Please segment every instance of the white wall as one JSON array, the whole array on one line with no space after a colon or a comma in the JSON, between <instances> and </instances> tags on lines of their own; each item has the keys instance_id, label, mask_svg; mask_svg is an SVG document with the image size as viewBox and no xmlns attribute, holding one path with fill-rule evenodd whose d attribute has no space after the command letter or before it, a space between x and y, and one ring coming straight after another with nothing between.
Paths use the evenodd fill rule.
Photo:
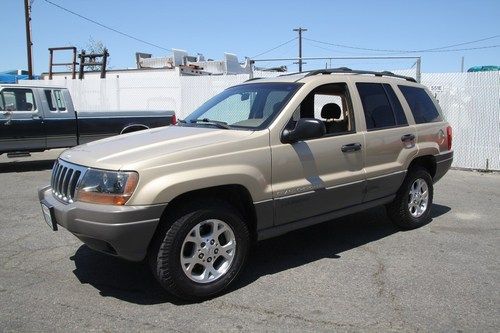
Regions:
<instances>
[{"instance_id":1,"label":"white wall","mask_svg":"<svg viewBox=\"0 0 500 333\"><path fill-rule=\"evenodd\" d=\"M453 166L466 168L500 170L500 72L479 72L475 73L422 73L422 83L429 87L436 97L447 119L453 127L453 132L455 156Z\"/></svg>"},{"instance_id":2,"label":"white wall","mask_svg":"<svg viewBox=\"0 0 500 333\"><path fill-rule=\"evenodd\" d=\"M77 110L94 111L102 110L113 111L138 110L174 110L180 120L208 99L228 87L244 81L250 77L246 74L221 76L179 76L177 70L152 70L150 71L126 71L118 73L108 72L106 79L100 79L98 74L86 74L85 80L73 80L60 76L55 76L53 80L45 80L41 83L68 87ZM454 143L455 157L453 166L466 168L500 170L500 72L481 72L477 73L422 73L422 83L426 85L433 91L454 131ZM266 77L279 75L279 73L263 72L256 72L254 77ZM23 81L23 84L40 85L40 81Z\"/></svg>"}]
</instances>

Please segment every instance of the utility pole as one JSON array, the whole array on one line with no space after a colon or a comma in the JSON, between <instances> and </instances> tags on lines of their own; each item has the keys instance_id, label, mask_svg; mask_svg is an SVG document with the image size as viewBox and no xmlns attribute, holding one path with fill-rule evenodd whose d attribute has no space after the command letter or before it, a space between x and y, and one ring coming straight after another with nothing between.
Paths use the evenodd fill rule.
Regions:
<instances>
[{"instance_id":1,"label":"utility pole","mask_svg":"<svg viewBox=\"0 0 500 333\"><path fill-rule=\"evenodd\" d=\"M302 32L304 32L308 30L301 27L297 28L292 30L298 32L299 37L299 58L298 62L299 66L299 72L302 72L302 67L303 63L302 58Z\"/></svg>"},{"instance_id":2,"label":"utility pole","mask_svg":"<svg viewBox=\"0 0 500 333\"><path fill-rule=\"evenodd\" d=\"M418 57L416 63L416 81L419 83L421 83L421 57Z\"/></svg>"},{"instance_id":3,"label":"utility pole","mask_svg":"<svg viewBox=\"0 0 500 333\"><path fill-rule=\"evenodd\" d=\"M464 70L464 56L462 56L461 61L461 71L463 74Z\"/></svg>"},{"instance_id":4,"label":"utility pole","mask_svg":"<svg viewBox=\"0 0 500 333\"><path fill-rule=\"evenodd\" d=\"M33 79L33 74L32 53L31 28L31 7L30 0L24 0L25 9L25 13L26 35L27 54L28 66L28 77L30 80Z\"/></svg>"}]
</instances>

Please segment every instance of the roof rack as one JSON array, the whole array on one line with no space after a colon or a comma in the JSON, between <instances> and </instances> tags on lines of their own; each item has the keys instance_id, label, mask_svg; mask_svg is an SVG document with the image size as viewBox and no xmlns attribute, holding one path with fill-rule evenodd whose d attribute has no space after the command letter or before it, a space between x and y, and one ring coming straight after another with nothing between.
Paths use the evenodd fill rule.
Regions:
<instances>
[{"instance_id":1,"label":"roof rack","mask_svg":"<svg viewBox=\"0 0 500 333\"><path fill-rule=\"evenodd\" d=\"M378 71L355 70L345 67L338 67L340 68L327 69L313 70L305 72L308 73L304 77L312 76L322 74L366 74L378 76L383 76L399 78L409 81L414 82L418 82L414 78L406 76L398 75L388 71L376 72Z\"/></svg>"},{"instance_id":2,"label":"roof rack","mask_svg":"<svg viewBox=\"0 0 500 333\"><path fill-rule=\"evenodd\" d=\"M255 81L253 80L263 79L260 77L253 77L255 78L251 78L249 79L244 81L244 82Z\"/></svg>"}]
</instances>

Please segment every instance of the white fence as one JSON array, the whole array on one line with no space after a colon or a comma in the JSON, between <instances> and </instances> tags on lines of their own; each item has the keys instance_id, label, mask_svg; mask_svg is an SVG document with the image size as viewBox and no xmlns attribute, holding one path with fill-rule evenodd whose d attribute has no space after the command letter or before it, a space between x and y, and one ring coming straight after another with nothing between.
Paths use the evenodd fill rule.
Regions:
<instances>
[{"instance_id":1,"label":"white fence","mask_svg":"<svg viewBox=\"0 0 500 333\"><path fill-rule=\"evenodd\" d=\"M107 79L101 79L96 75L88 74L84 80L72 80L57 76L51 81L46 80L42 83L67 87L71 93L77 110L108 110L113 111L136 110L175 110L180 120L209 98L228 87L247 80L249 75L205 76L198 77L190 76L181 76L175 71L131 71L114 75L109 73ZM453 127L455 156L453 167L500 170L500 72L480 72L478 73L422 73L422 83L428 86L438 99L447 119ZM278 74L267 72L256 72L254 77L274 76ZM35 81L24 81L23 84L41 84ZM403 73L409 75L414 73Z\"/></svg>"},{"instance_id":2,"label":"white fence","mask_svg":"<svg viewBox=\"0 0 500 333\"><path fill-rule=\"evenodd\" d=\"M458 167L480 169L500 170L500 72L480 72L476 73L436 73L422 74L422 82L434 92L447 119L453 127L453 132L455 156L453 166Z\"/></svg>"}]
</instances>

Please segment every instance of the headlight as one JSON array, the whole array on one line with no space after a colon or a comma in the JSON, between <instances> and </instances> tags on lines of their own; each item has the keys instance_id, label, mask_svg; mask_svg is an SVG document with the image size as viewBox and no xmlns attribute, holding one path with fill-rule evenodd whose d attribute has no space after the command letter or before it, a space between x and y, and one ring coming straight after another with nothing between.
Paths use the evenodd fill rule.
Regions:
<instances>
[{"instance_id":1,"label":"headlight","mask_svg":"<svg viewBox=\"0 0 500 333\"><path fill-rule=\"evenodd\" d=\"M139 177L136 172L122 172L88 169L77 188L75 197L77 201L102 204L120 205L124 205L132 195L137 185Z\"/></svg>"}]
</instances>

